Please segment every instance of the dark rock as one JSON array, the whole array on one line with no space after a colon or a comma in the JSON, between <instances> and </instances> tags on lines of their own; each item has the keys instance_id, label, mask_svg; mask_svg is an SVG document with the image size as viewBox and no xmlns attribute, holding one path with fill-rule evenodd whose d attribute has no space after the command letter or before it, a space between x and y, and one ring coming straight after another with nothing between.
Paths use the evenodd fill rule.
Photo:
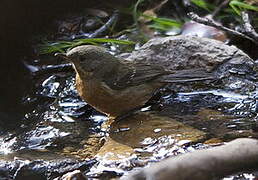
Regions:
<instances>
[{"instance_id":1,"label":"dark rock","mask_svg":"<svg viewBox=\"0 0 258 180\"><path fill-rule=\"evenodd\" d=\"M22 166L19 168L14 176L14 179L17 180L38 179L36 180L45 180L47 176L47 162L39 161L34 161L30 163Z\"/></svg>"},{"instance_id":2,"label":"dark rock","mask_svg":"<svg viewBox=\"0 0 258 180\"><path fill-rule=\"evenodd\" d=\"M60 160L54 160L50 161L36 160L28 163L27 161L18 160L10 161L1 161L0 164L0 179L9 179L22 180L35 179L40 180L53 179L57 177L61 176L70 171L78 170L83 171L88 171L89 169L97 161L93 160L85 161L81 161L73 159L64 159Z\"/></svg>"},{"instance_id":3,"label":"dark rock","mask_svg":"<svg viewBox=\"0 0 258 180\"><path fill-rule=\"evenodd\" d=\"M74 171L70 172L69 172L63 175L60 179L61 180L87 180L87 178L81 171L77 170Z\"/></svg>"}]
</instances>

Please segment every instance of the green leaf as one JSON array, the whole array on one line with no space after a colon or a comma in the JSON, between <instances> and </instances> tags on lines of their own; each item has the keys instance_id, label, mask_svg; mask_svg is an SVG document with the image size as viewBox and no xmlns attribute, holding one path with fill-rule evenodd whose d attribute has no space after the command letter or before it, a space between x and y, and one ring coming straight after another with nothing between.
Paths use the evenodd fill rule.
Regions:
<instances>
[{"instance_id":1,"label":"green leaf","mask_svg":"<svg viewBox=\"0 0 258 180\"><path fill-rule=\"evenodd\" d=\"M245 10L249 10L258 11L258 7L256 6L245 3L238 0L231 0L229 4L232 9L240 16L241 15L241 11Z\"/></svg>"},{"instance_id":2,"label":"green leaf","mask_svg":"<svg viewBox=\"0 0 258 180\"><path fill-rule=\"evenodd\" d=\"M175 27L180 28L182 25L182 23L178 21L172 19L166 18L154 17L146 15L143 14L142 16L148 19L150 19L156 23L157 26L158 24L163 25L169 27Z\"/></svg>"},{"instance_id":3,"label":"green leaf","mask_svg":"<svg viewBox=\"0 0 258 180\"><path fill-rule=\"evenodd\" d=\"M141 3L145 1L146 0L138 0L135 4L133 8L132 14L133 12L133 18L136 25L138 22L139 13L138 12L138 7Z\"/></svg>"},{"instance_id":4,"label":"green leaf","mask_svg":"<svg viewBox=\"0 0 258 180\"><path fill-rule=\"evenodd\" d=\"M126 40L108 39L106 38L90 38L88 39L77 39L73 41L64 41L50 42L46 42L40 45L39 46L39 53L42 54L48 54L56 52L65 52L65 49L72 48L80 45L87 44L97 45L101 43L113 43L118 44L131 45L135 44L135 42Z\"/></svg>"},{"instance_id":5,"label":"green leaf","mask_svg":"<svg viewBox=\"0 0 258 180\"><path fill-rule=\"evenodd\" d=\"M115 39L99 38L92 38L88 39L78 39L74 41L79 42L88 43L92 42L97 43L112 43L121 44L130 45L135 44L135 42L127 40L119 40Z\"/></svg>"},{"instance_id":6,"label":"green leaf","mask_svg":"<svg viewBox=\"0 0 258 180\"><path fill-rule=\"evenodd\" d=\"M209 3L208 3L204 0L191 0L191 2L197 6L206 10L209 12L213 12L212 11L215 7L215 6Z\"/></svg>"}]
</instances>

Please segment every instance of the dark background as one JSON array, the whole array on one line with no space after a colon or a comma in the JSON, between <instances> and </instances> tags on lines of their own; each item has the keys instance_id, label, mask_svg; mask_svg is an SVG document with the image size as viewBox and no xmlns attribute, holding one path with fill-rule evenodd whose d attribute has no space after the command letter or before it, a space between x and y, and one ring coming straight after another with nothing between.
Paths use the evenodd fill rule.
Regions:
<instances>
[{"instance_id":1,"label":"dark background","mask_svg":"<svg viewBox=\"0 0 258 180\"><path fill-rule=\"evenodd\" d=\"M39 34L42 30L47 28L51 21L56 17L66 13L76 11L82 8L91 7L100 8L109 4L114 5L114 0L112 2L108 1L103 2L102 0L96 1L78 0L74 1L68 0L2 0L0 3L0 38L1 42L0 55L0 98L0 112L17 112L21 107L21 99L31 86L30 74L26 69L21 61L23 56L29 53L28 50L30 45L29 42L31 35ZM130 2L130 0L126 1L123 1L123 6ZM117 7L121 1L117 0Z\"/></svg>"}]
</instances>

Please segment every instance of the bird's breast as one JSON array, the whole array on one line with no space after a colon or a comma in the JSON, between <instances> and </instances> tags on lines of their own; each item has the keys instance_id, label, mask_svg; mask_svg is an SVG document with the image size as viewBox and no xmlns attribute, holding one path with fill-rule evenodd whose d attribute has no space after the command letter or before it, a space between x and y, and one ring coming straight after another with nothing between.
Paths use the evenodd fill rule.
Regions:
<instances>
[{"instance_id":1,"label":"bird's breast","mask_svg":"<svg viewBox=\"0 0 258 180\"><path fill-rule=\"evenodd\" d=\"M128 87L122 90L113 90L102 81L93 78L91 79L82 79L77 73L76 80L76 87L79 94L82 98L84 100L89 104L99 111L114 117L124 114L133 109L137 107L141 107L149 100L152 95L161 85L144 84L137 86Z\"/></svg>"}]
</instances>

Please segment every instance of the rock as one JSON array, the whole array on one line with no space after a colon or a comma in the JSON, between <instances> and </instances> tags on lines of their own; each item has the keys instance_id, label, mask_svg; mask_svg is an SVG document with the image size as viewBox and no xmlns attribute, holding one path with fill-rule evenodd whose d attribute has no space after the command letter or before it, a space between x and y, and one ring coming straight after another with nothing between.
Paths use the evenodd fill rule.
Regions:
<instances>
[{"instance_id":1,"label":"rock","mask_svg":"<svg viewBox=\"0 0 258 180\"><path fill-rule=\"evenodd\" d=\"M117 161L121 160L128 159L134 155L134 152L132 148L126 145L122 144L119 143L115 141L110 138L108 138L108 139L104 145L101 148L97 154L96 157L98 157L98 159L104 159L101 161Z\"/></svg>"},{"instance_id":2,"label":"rock","mask_svg":"<svg viewBox=\"0 0 258 180\"><path fill-rule=\"evenodd\" d=\"M82 174L82 172L78 170L74 170L76 171L69 172L63 175L60 179L61 180L87 180L86 176Z\"/></svg>"},{"instance_id":3,"label":"rock","mask_svg":"<svg viewBox=\"0 0 258 180\"><path fill-rule=\"evenodd\" d=\"M205 85L201 85L205 88L211 87L212 88L218 88L232 90L236 90L242 93L253 91L256 89L256 83L258 75L255 69L255 63L249 56L235 46L230 46L216 40L191 36L183 36L179 36L165 37L152 39L137 50L134 51L130 54L122 54L119 56L130 61L141 61L147 63L152 63L163 66L168 69L172 70L199 69L203 69L214 74L217 78L216 82L208 81ZM190 87L184 87L180 86L176 90L174 82L172 89L176 91L179 89L183 89L187 91L197 89L189 83L185 83Z\"/></svg>"},{"instance_id":4,"label":"rock","mask_svg":"<svg viewBox=\"0 0 258 180\"><path fill-rule=\"evenodd\" d=\"M197 37L179 36L173 36L169 37L155 38L149 41L137 50L132 52L126 59L147 62L161 65L169 69L174 70L186 69L199 68L203 68L209 71L215 70L217 66L224 63L237 64L241 64L245 63L249 65L253 65L254 61L246 54L239 49L234 46L227 45L222 42L216 40L204 38ZM122 57L126 55L123 53Z\"/></svg>"},{"instance_id":5,"label":"rock","mask_svg":"<svg viewBox=\"0 0 258 180\"><path fill-rule=\"evenodd\" d=\"M166 117L168 116L163 116L156 112L139 112L138 114L131 116L127 118L122 121L115 122L111 125L110 136L115 141L124 145L130 146L135 148L141 146L141 142L142 142L147 138L157 139L164 136L170 136L179 141L182 140L186 140L190 142L199 142L207 137L204 132L184 124L179 122L174 118ZM158 132L154 131L158 128Z\"/></svg>"},{"instance_id":6,"label":"rock","mask_svg":"<svg viewBox=\"0 0 258 180\"><path fill-rule=\"evenodd\" d=\"M11 179L20 180L35 179L39 180L52 179L63 175L68 172L76 170L86 171L97 161L93 160L85 161L81 161L73 159L58 159L60 160L45 161L41 160L29 161L24 160L4 161L0 161L0 179Z\"/></svg>"}]
</instances>

